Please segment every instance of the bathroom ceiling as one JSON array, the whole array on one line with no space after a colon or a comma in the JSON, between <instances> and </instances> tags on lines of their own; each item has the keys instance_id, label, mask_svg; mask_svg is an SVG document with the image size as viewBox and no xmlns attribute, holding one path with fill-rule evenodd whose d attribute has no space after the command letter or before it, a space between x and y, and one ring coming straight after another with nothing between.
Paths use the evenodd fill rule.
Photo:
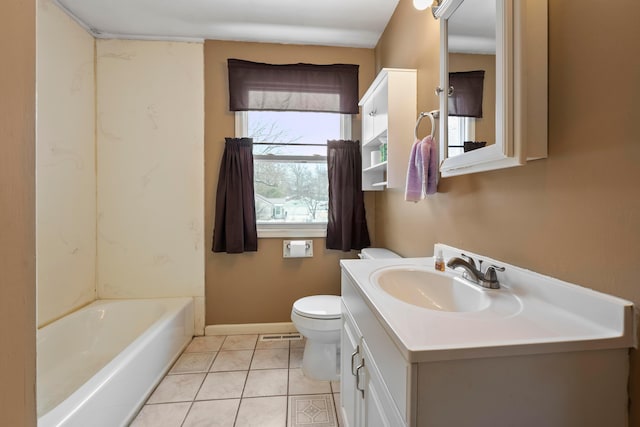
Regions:
<instances>
[{"instance_id":1,"label":"bathroom ceiling","mask_svg":"<svg viewBox=\"0 0 640 427\"><path fill-rule=\"evenodd\" d=\"M121 38L175 40L197 40L208 39L360 47L374 48L399 0L323 0L319 1L299 0L53 0L95 36L101 38Z\"/></svg>"}]
</instances>

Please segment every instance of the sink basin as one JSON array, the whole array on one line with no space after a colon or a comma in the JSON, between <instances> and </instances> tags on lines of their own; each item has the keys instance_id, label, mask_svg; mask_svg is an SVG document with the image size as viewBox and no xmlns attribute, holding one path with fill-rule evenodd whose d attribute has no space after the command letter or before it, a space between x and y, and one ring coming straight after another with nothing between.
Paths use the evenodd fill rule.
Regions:
<instances>
[{"instance_id":1,"label":"sink basin","mask_svg":"<svg viewBox=\"0 0 640 427\"><path fill-rule=\"evenodd\" d=\"M391 296L406 303L431 310L450 312L471 312L483 310L490 305L490 298L484 290L457 277L449 274L416 267L399 267L380 270L373 273L371 277L372 283Z\"/></svg>"}]
</instances>

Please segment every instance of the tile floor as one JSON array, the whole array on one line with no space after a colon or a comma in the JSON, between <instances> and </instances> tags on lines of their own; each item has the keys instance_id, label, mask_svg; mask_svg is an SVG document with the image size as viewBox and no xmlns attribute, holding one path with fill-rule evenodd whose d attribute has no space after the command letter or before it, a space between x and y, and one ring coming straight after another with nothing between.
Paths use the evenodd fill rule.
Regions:
<instances>
[{"instance_id":1,"label":"tile floor","mask_svg":"<svg viewBox=\"0 0 640 427\"><path fill-rule=\"evenodd\" d=\"M302 374L301 368L304 340L261 341L259 335L196 336L149 398L130 426L137 427L149 426L158 427L342 427L339 411L339 382L317 381L309 379Z\"/></svg>"}]
</instances>

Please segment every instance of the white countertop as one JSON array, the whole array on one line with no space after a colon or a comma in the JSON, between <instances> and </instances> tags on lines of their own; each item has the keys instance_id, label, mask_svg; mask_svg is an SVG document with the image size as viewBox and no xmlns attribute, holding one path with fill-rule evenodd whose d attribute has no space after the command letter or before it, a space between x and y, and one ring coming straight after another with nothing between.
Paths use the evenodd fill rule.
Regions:
<instances>
[{"instance_id":1,"label":"white countertop","mask_svg":"<svg viewBox=\"0 0 640 427\"><path fill-rule=\"evenodd\" d=\"M633 306L631 302L491 260L490 262L505 266L508 270L499 276L503 288L495 290L486 290L492 302L487 308L476 312L446 312L430 310L409 304L392 297L370 281L371 275L379 269L403 265L433 270L433 257L377 260L342 260L341 264L344 270L355 282L362 297L408 362L416 362L561 352L631 347L635 346ZM440 245L446 252L445 260L456 255L455 249ZM460 271L447 269L451 274L460 275Z\"/></svg>"}]
</instances>

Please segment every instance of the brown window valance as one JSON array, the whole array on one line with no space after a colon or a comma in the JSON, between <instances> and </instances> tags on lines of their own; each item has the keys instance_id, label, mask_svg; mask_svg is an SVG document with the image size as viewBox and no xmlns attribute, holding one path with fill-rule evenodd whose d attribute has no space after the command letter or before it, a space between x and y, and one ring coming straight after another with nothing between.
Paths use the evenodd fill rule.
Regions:
<instances>
[{"instance_id":1,"label":"brown window valance","mask_svg":"<svg viewBox=\"0 0 640 427\"><path fill-rule=\"evenodd\" d=\"M333 112L347 114L358 114L358 65L346 64L319 65L302 63L275 65L229 58L228 63L229 93L229 110L234 111L260 110Z\"/></svg>"},{"instance_id":2,"label":"brown window valance","mask_svg":"<svg viewBox=\"0 0 640 427\"><path fill-rule=\"evenodd\" d=\"M477 71L455 72L449 73L449 86L453 88L453 92L448 98L448 115L453 116L482 118L483 114L482 109L483 98L484 70Z\"/></svg>"}]
</instances>

